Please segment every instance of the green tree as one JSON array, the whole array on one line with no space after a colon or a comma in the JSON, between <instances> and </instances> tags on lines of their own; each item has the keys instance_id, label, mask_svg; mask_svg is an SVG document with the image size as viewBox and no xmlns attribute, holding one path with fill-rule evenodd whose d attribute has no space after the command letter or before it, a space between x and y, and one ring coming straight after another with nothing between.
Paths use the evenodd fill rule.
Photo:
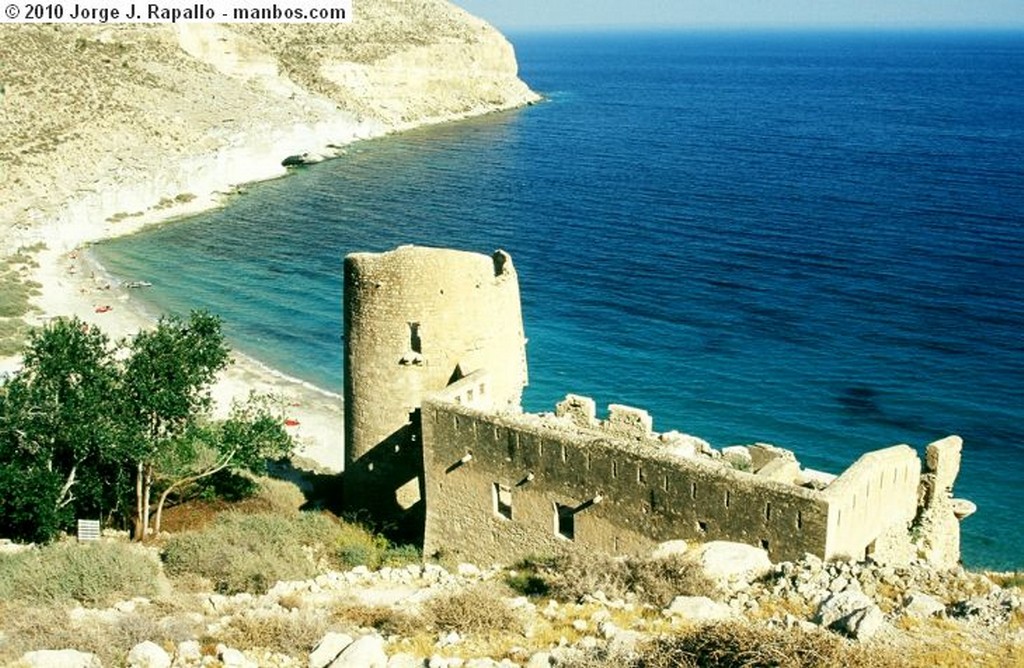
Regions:
<instances>
[{"instance_id":1,"label":"green tree","mask_svg":"<svg viewBox=\"0 0 1024 668\"><path fill-rule=\"evenodd\" d=\"M211 406L210 387L218 372L228 365L229 351L224 341L219 318L203 311L193 311L188 320L175 317L162 317L154 329L141 332L127 345L129 352L122 375L122 415L130 431L128 447L135 474L135 502L134 537L141 541L148 531L157 463L179 448Z\"/></svg>"},{"instance_id":2,"label":"green tree","mask_svg":"<svg viewBox=\"0 0 1024 668\"><path fill-rule=\"evenodd\" d=\"M222 422L209 422L210 386L229 360L219 318L198 310L187 319L165 317L153 328L112 346L106 336L77 319L55 320L32 334L21 370L0 385L0 533L22 540L45 541L71 525L73 518L113 516L132 521L135 537L141 540L149 529L153 494L159 493L156 522L169 498L193 494L196 486L226 472L262 472L267 458L286 457L293 445L267 398L251 397Z\"/></svg>"},{"instance_id":3,"label":"green tree","mask_svg":"<svg viewBox=\"0 0 1024 668\"><path fill-rule=\"evenodd\" d=\"M57 319L31 334L20 372L0 388L0 465L5 471L0 477L0 492L4 497L1 527L19 537L40 533L26 529L26 516L36 505L42 533L52 535L54 527L64 528L76 513L95 516L115 503L116 490L88 483L95 478L110 476L120 461L120 432L114 409L118 376L109 341L103 333L77 319Z\"/></svg>"},{"instance_id":4,"label":"green tree","mask_svg":"<svg viewBox=\"0 0 1024 668\"><path fill-rule=\"evenodd\" d=\"M157 463L155 477L164 484L157 503L154 522L154 532L160 534L163 510L171 494L183 497L198 490L198 483L222 472L265 474L267 461L286 457L291 454L294 445L292 439L283 426L283 418L275 411L270 397L251 393L247 402L235 404L229 417L223 421L193 425L183 437L174 441Z\"/></svg>"}]
</instances>

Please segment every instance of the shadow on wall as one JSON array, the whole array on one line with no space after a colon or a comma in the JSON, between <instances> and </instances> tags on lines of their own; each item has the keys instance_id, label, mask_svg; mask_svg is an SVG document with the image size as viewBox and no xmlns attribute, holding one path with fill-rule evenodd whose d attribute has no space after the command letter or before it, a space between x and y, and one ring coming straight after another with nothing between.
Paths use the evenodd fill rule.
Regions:
<instances>
[{"instance_id":1,"label":"shadow on wall","mask_svg":"<svg viewBox=\"0 0 1024 668\"><path fill-rule=\"evenodd\" d=\"M341 502L334 510L340 513L344 509L358 508L356 519L371 527L396 543L422 545L426 517L422 443L420 439L420 409L410 413L409 423L392 433L350 465L340 476Z\"/></svg>"}]
</instances>

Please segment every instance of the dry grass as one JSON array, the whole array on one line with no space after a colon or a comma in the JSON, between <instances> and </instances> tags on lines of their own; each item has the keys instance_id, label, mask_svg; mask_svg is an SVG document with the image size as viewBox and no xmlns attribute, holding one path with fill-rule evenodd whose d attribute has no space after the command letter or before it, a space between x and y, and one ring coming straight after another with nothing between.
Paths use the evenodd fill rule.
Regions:
<instances>
[{"instance_id":1,"label":"dry grass","mask_svg":"<svg viewBox=\"0 0 1024 668\"><path fill-rule=\"evenodd\" d=\"M22 656L25 652L42 648L71 648L97 655L104 665L121 666L131 648L142 641L149 640L168 648L173 648L178 642L192 638L200 630L193 621L183 616L163 616L158 607L120 616L111 624L96 620L78 624L71 623L67 608L60 606L40 607L5 603L0 605L0 617L4 640L0 644L0 664L7 665Z\"/></svg>"},{"instance_id":2,"label":"dry grass","mask_svg":"<svg viewBox=\"0 0 1024 668\"><path fill-rule=\"evenodd\" d=\"M334 606L331 612L333 618L345 624L364 629L374 628L384 636L412 636L424 629L425 623L421 616L385 606L356 604L340 602Z\"/></svg>"},{"instance_id":3,"label":"dry grass","mask_svg":"<svg viewBox=\"0 0 1024 668\"><path fill-rule=\"evenodd\" d=\"M260 612L256 614L246 614L233 617L228 625L218 635L217 640L233 647L252 649L261 649L284 654L298 658L305 658L330 628L330 624L326 617L313 610L286 614Z\"/></svg>"},{"instance_id":4,"label":"dry grass","mask_svg":"<svg viewBox=\"0 0 1024 668\"><path fill-rule=\"evenodd\" d=\"M988 573L987 576L993 583L1003 588L1009 588L1024 589L1024 572L1014 571L1015 572L995 573Z\"/></svg>"},{"instance_id":5,"label":"dry grass","mask_svg":"<svg viewBox=\"0 0 1024 668\"><path fill-rule=\"evenodd\" d=\"M562 601L577 601L600 590L611 599L635 598L641 602L660 607L668 606L675 597L681 595L717 598L721 595L715 584L706 576L698 563L685 557L673 557L661 559L639 558L618 558L597 554L572 554L545 560L527 560L519 565L515 575L509 578L509 585L524 595L548 595Z\"/></svg>"},{"instance_id":6,"label":"dry grass","mask_svg":"<svg viewBox=\"0 0 1024 668\"><path fill-rule=\"evenodd\" d=\"M754 620L764 620L772 618L781 618L789 614L799 619L810 620L815 611L814 606L804 598L799 596L784 598L774 597L761 601L758 607L748 614Z\"/></svg>"},{"instance_id":7,"label":"dry grass","mask_svg":"<svg viewBox=\"0 0 1024 668\"><path fill-rule=\"evenodd\" d=\"M797 629L783 630L761 625L732 622L696 627L677 636L659 638L643 648L640 659L634 664L638 668L702 668L706 666L725 668L832 668L838 666L845 668L873 668L902 665L895 656L890 657L879 651L870 652L851 645L837 636L825 631L810 632Z\"/></svg>"},{"instance_id":8,"label":"dry grass","mask_svg":"<svg viewBox=\"0 0 1024 668\"><path fill-rule=\"evenodd\" d=\"M514 633L522 630L522 622L510 607L506 598L508 590L497 585L489 583L483 583L449 594L444 594L428 600L423 607L423 615L429 626L443 632L455 631L462 635L495 633L499 632Z\"/></svg>"},{"instance_id":9,"label":"dry grass","mask_svg":"<svg viewBox=\"0 0 1024 668\"><path fill-rule=\"evenodd\" d=\"M990 646L979 647L970 642L957 642L949 637L940 641L928 643L917 643L905 652L905 663L899 665L909 668L963 668L969 666L973 668L1024 668L1024 646L1007 641L1003 641Z\"/></svg>"},{"instance_id":10,"label":"dry grass","mask_svg":"<svg viewBox=\"0 0 1024 668\"><path fill-rule=\"evenodd\" d=\"M91 544L60 543L9 555L0 555L0 600L42 605L66 604L78 602L88 606L103 606L137 596L154 596L158 591L157 585L159 568L153 557L137 545L103 541Z\"/></svg>"},{"instance_id":11,"label":"dry grass","mask_svg":"<svg viewBox=\"0 0 1024 668\"><path fill-rule=\"evenodd\" d=\"M314 577L318 572L316 555L324 553L334 543L336 534L334 524L327 517L311 513L287 516L271 513L247 514L229 511L217 517L213 524L201 531L188 532L174 536L167 541L164 552L165 567L168 575L178 578L199 576L210 580L217 592L227 594L243 592L261 593L280 580L301 580Z\"/></svg>"},{"instance_id":12,"label":"dry grass","mask_svg":"<svg viewBox=\"0 0 1024 668\"><path fill-rule=\"evenodd\" d=\"M390 648L391 653L405 652L421 657L434 655L440 651L445 655L467 659L476 657L511 658L515 650L524 646L535 646L534 639L527 640L524 634L524 622L507 601L508 589L494 583L482 583L468 588L440 595L425 602L417 616L409 616L393 610L370 607L341 609L341 616L362 625L374 627L393 636ZM437 644L438 639L452 632L459 634L459 641L440 650Z\"/></svg>"},{"instance_id":13,"label":"dry grass","mask_svg":"<svg viewBox=\"0 0 1024 668\"><path fill-rule=\"evenodd\" d=\"M46 246L40 244L30 247L24 247L8 257L0 258L0 357L10 356L21 352L31 328L21 319L32 311L31 299L39 293L40 285L27 278L29 271L38 265L33 255Z\"/></svg>"}]
</instances>

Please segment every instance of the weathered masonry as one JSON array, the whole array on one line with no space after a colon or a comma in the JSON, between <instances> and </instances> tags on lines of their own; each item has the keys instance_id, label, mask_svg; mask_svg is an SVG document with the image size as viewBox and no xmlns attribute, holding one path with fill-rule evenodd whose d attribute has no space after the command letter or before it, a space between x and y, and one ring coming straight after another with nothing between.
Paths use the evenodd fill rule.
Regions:
<instances>
[{"instance_id":1,"label":"weathered masonry","mask_svg":"<svg viewBox=\"0 0 1024 668\"><path fill-rule=\"evenodd\" d=\"M351 510L365 509L381 521L400 521L408 514L422 513L423 454L419 431L419 412L423 397L447 386L473 369L490 368L495 380L486 390L495 411L519 410L522 389L527 383L525 349L517 275L508 255L498 250L492 257L453 250L406 246L383 254L357 253L345 259L344 298L345 342L345 474L344 505Z\"/></svg>"},{"instance_id":2,"label":"weathered masonry","mask_svg":"<svg viewBox=\"0 0 1024 668\"><path fill-rule=\"evenodd\" d=\"M592 399L570 395L550 414L522 414L519 399L527 378L517 281L509 256L499 251L493 257L405 246L386 255L352 255L346 262L347 465L346 494L353 504L379 512L425 503L425 554L451 561L506 562L528 555L594 549L615 554L642 553L667 540L731 540L764 548L774 560L792 560L810 553L826 559L849 557L904 562L919 556L947 566L959 560L959 519L970 512L970 503L950 499L958 469L962 441L954 435L928 446L925 468L913 447L898 445L865 454L839 477L802 468L792 452L763 443L717 450L700 439L675 432L658 434L646 411L612 404L605 419L599 419Z\"/></svg>"}]
</instances>

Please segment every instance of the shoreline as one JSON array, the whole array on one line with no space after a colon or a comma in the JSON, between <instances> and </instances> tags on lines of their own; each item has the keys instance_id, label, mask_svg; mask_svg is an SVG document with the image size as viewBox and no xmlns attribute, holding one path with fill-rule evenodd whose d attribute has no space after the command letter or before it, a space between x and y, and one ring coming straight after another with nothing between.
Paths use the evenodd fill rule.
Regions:
<instances>
[{"instance_id":1,"label":"shoreline","mask_svg":"<svg viewBox=\"0 0 1024 668\"><path fill-rule=\"evenodd\" d=\"M519 108L533 101L525 99L514 104L431 118L390 128L378 125L371 130L364 123L323 123L315 138L271 148L256 131L249 138L234 136L235 156L227 166L222 151L215 150L205 156L207 162L197 170L208 175L204 185L191 178L187 196L169 202L165 197L140 212L124 215L123 203L138 200L139 193L159 189L159 173L150 182L123 184L121 190L89 194L51 209L46 221L27 229L23 227L7 241L7 253L42 242L46 246L32 256L37 264L25 278L40 285L39 293L30 300L35 311L25 316L26 323L35 328L56 317L76 317L103 330L113 342L154 324L158 316L108 272L90 252L89 245L108 239L130 235L151 227L171 223L230 204L233 195L249 184L290 176L290 170L280 164L289 155L311 153L328 160L338 156L342 149L358 141ZM318 473L337 473L343 471L344 451L343 397L302 379L296 378L238 351L232 351L232 364L211 388L215 417L226 415L233 401L243 400L252 391L277 395L297 446L292 462ZM20 366L20 355L0 359L0 375L15 372ZM196 173L178 164L169 167L178 172ZM168 169L163 156L153 156L153 161ZM191 155L187 161L194 166L204 160Z\"/></svg>"}]
</instances>

